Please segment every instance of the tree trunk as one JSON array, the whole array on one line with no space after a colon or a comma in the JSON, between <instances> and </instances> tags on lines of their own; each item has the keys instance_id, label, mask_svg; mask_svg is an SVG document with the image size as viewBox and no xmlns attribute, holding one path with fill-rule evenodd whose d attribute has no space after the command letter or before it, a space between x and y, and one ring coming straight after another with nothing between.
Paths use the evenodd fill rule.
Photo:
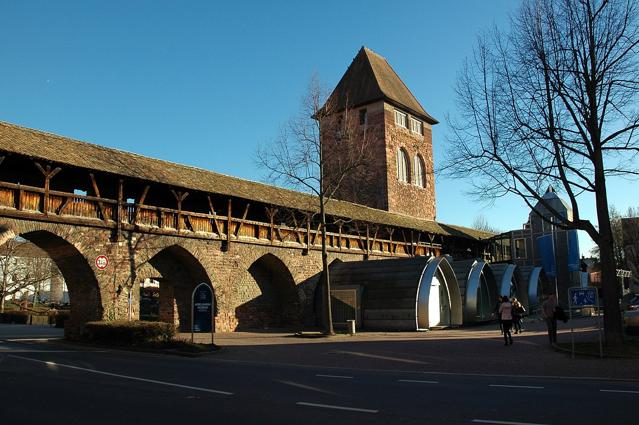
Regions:
<instances>
[{"instance_id":1,"label":"tree trunk","mask_svg":"<svg viewBox=\"0 0 639 425\"><path fill-rule=\"evenodd\" d=\"M616 275L616 268L614 254L614 243L608 205L605 177L603 171L603 160L599 150L595 155L595 193L598 223L599 227L599 237L597 243L600 253L602 295L604 299L604 333L606 346L623 345L623 332L619 302L620 293Z\"/></svg>"},{"instance_id":2,"label":"tree trunk","mask_svg":"<svg viewBox=\"0 0 639 425\"><path fill-rule=\"evenodd\" d=\"M326 221L324 200L321 196L320 201L321 238L322 248L322 274L324 282L324 299L327 329L326 330L327 334L334 335L333 321L332 318L331 295L330 274L329 276L328 258L326 242Z\"/></svg>"}]
</instances>

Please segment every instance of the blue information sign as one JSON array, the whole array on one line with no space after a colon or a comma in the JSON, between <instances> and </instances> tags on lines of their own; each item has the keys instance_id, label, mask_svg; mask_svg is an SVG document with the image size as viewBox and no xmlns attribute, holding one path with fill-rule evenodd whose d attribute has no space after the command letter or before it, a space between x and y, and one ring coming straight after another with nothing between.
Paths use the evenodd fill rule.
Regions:
<instances>
[{"instance_id":1,"label":"blue information sign","mask_svg":"<svg viewBox=\"0 0 639 425\"><path fill-rule=\"evenodd\" d=\"M211 287L207 284L201 283L194 289L192 296L192 332L197 333L212 332L213 295Z\"/></svg>"},{"instance_id":2,"label":"blue information sign","mask_svg":"<svg viewBox=\"0 0 639 425\"><path fill-rule=\"evenodd\" d=\"M571 306L575 307L596 306L597 304L597 289L592 287L587 288L569 288L569 301Z\"/></svg>"}]
</instances>

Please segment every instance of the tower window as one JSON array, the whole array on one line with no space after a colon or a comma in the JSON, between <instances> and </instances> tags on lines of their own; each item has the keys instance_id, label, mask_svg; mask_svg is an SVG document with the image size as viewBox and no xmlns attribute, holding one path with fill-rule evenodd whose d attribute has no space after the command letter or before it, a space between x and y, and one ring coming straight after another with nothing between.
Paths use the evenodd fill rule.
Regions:
<instances>
[{"instance_id":1,"label":"tower window","mask_svg":"<svg viewBox=\"0 0 639 425\"><path fill-rule=\"evenodd\" d=\"M409 159L408 155L405 150L400 148L397 152L397 177L400 182L408 182L409 172Z\"/></svg>"},{"instance_id":2,"label":"tower window","mask_svg":"<svg viewBox=\"0 0 639 425\"><path fill-rule=\"evenodd\" d=\"M361 125L365 125L367 122L367 109L362 109L360 110L359 111L359 124Z\"/></svg>"},{"instance_id":3,"label":"tower window","mask_svg":"<svg viewBox=\"0 0 639 425\"><path fill-rule=\"evenodd\" d=\"M423 127L422 122L418 120L411 117L410 120L410 128L411 132L423 135Z\"/></svg>"},{"instance_id":4,"label":"tower window","mask_svg":"<svg viewBox=\"0 0 639 425\"><path fill-rule=\"evenodd\" d=\"M407 115L399 110L395 110L395 121L396 125L406 128L407 128Z\"/></svg>"},{"instance_id":5,"label":"tower window","mask_svg":"<svg viewBox=\"0 0 639 425\"><path fill-rule=\"evenodd\" d=\"M415 185L423 188L425 185L424 164L422 159L420 155L416 155L414 159L414 178L415 176L414 183Z\"/></svg>"}]
</instances>

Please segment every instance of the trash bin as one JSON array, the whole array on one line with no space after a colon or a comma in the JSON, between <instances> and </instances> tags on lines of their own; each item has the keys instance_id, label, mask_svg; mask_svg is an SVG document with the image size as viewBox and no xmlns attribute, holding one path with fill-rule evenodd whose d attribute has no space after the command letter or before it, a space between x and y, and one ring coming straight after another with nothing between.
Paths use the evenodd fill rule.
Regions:
<instances>
[{"instance_id":1,"label":"trash bin","mask_svg":"<svg viewBox=\"0 0 639 425\"><path fill-rule=\"evenodd\" d=\"M350 319L352 320L347 320L347 326L349 334L354 335L356 332L356 320Z\"/></svg>"}]
</instances>

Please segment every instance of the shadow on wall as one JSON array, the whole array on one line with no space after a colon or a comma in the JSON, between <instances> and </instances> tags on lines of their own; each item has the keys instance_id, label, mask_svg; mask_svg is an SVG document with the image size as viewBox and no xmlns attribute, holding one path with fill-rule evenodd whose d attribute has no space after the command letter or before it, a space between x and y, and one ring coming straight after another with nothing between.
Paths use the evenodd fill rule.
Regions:
<instances>
[{"instance_id":1,"label":"shadow on wall","mask_svg":"<svg viewBox=\"0 0 639 425\"><path fill-rule=\"evenodd\" d=\"M257 260L249 267L248 272L251 282L259 288L260 295L239 306L235 310L235 315L238 322L238 330L275 328L295 326L302 324L302 307L296 286L292 276L285 264L278 258L271 254L266 254Z\"/></svg>"},{"instance_id":2,"label":"shadow on wall","mask_svg":"<svg viewBox=\"0 0 639 425\"><path fill-rule=\"evenodd\" d=\"M156 270L159 275L156 279L160 281L160 320L165 322L177 324L179 332L190 332L191 298L193 290L198 284L203 283L211 284L205 269L195 257L184 248L175 245L164 249L149 260L149 264ZM215 290L213 294L215 299Z\"/></svg>"},{"instance_id":3,"label":"shadow on wall","mask_svg":"<svg viewBox=\"0 0 639 425\"><path fill-rule=\"evenodd\" d=\"M101 320L103 315L103 308L99 286L93 270L83 255L70 243L63 238L47 231L35 231L19 235L46 252L58 268L64 279L68 288L71 311L70 319L65 324L65 337L70 338L78 337L81 333L85 323L94 320Z\"/></svg>"}]
</instances>

